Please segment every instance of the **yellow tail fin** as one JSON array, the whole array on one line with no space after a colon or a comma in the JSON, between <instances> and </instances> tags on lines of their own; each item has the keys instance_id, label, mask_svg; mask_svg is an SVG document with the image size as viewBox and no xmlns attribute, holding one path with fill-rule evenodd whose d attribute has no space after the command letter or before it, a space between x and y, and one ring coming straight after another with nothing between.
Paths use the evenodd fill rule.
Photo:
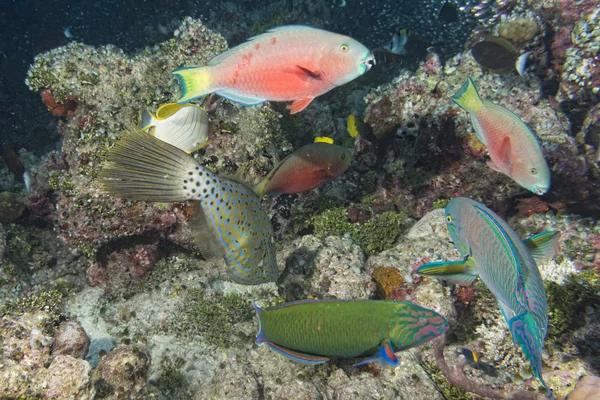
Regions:
<instances>
[{"instance_id":1,"label":"yellow tail fin","mask_svg":"<svg viewBox=\"0 0 600 400\"><path fill-rule=\"evenodd\" d=\"M172 71L173 75L177 76L181 89L181 96L177 101L177 103L183 104L191 101L208 94L213 91L212 86L210 70L211 67L187 67L183 68L179 68Z\"/></svg>"},{"instance_id":2,"label":"yellow tail fin","mask_svg":"<svg viewBox=\"0 0 600 400\"><path fill-rule=\"evenodd\" d=\"M482 106L483 104L482 100L479 95L476 87L472 79L469 77L465 83L452 98L459 106L468 112L474 112Z\"/></svg>"}]
</instances>

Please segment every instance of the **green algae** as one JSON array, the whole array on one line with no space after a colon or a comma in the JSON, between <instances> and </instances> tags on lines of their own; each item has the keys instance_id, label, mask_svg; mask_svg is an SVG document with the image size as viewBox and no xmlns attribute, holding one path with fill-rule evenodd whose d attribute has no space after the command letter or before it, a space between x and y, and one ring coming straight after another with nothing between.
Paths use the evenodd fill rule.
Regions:
<instances>
[{"instance_id":1,"label":"green algae","mask_svg":"<svg viewBox=\"0 0 600 400\"><path fill-rule=\"evenodd\" d=\"M233 324L251 320L254 313L248 300L237 294L222 294L216 293L208 296L203 289L191 288L186 294L183 304L174 317L168 321L169 330L181 337L202 336L208 344L220 347L230 347L235 344Z\"/></svg>"},{"instance_id":2,"label":"green algae","mask_svg":"<svg viewBox=\"0 0 600 400\"><path fill-rule=\"evenodd\" d=\"M27 264L33 251L35 246L39 246L39 242L31 233L21 226L17 225L12 225L7 231L7 243L8 251L7 255L9 261L18 267L25 267Z\"/></svg>"},{"instance_id":3,"label":"green algae","mask_svg":"<svg viewBox=\"0 0 600 400\"><path fill-rule=\"evenodd\" d=\"M586 322L585 316L587 307L596 307L600 302L600 279L595 271L584 271L578 274L572 274L567 277L564 284L559 284L553 281L545 281L544 283L548 299L549 326L548 333L548 339L556 339L562 335L573 331L584 326Z\"/></svg>"},{"instance_id":4,"label":"green algae","mask_svg":"<svg viewBox=\"0 0 600 400\"><path fill-rule=\"evenodd\" d=\"M352 240L356 242L368 256L392 247L400 234L404 231L407 218L407 214L400 212L394 212L390 211L375 215L363 224L356 224L349 221L345 207L337 207L332 209L326 210L320 214L313 217L312 222L315 236L322 238L329 236L343 236L348 233Z\"/></svg>"},{"instance_id":5,"label":"green algae","mask_svg":"<svg viewBox=\"0 0 600 400\"><path fill-rule=\"evenodd\" d=\"M154 383L154 386L160 391L162 395L170 399L188 399L192 397L192 394L190 384L183 373L183 368L185 365L185 360L181 358L172 359L168 357L161 360L160 367L161 374Z\"/></svg>"},{"instance_id":6,"label":"green algae","mask_svg":"<svg viewBox=\"0 0 600 400\"><path fill-rule=\"evenodd\" d=\"M444 399L449 400L472 400L473 396L468 392L454 386L447 380L439 369L436 363L423 361L420 364Z\"/></svg>"},{"instance_id":7,"label":"green algae","mask_svg":"<svg viewBox=\"0 0 600 400\"><path fill-rule=\"evenodd\" d=\"M64 301L73 288L72 284L64 280L57 280L44 289L30 295L13 300L5 300L4 304L0 304L0 316L17 316L38 311L44 311L50 314L53 320L57 320L63 308Z\"/></svg>"}]
</instances>

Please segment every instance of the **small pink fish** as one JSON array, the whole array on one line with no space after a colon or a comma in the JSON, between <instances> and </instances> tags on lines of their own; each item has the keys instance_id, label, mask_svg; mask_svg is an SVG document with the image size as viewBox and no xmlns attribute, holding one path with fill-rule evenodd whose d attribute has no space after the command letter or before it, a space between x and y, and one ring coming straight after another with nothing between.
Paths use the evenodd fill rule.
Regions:
<instances>
[{"instance_id":1,"label":"small pink fish","mask_svg":"<svg viewBox=\"0 0 600 400\"><path fill-rule=\"evenodd\" d=\"M272 29L211 59L205 67L189 67L176 69L171 72L178 77L182 90L178 103L186 103L207 94L214 92L220 96L247 106L256 105L268 100L292 102L288 107L291 114L301 111L315 98L364 74L374 63L373 55L365 46L350 37L302 25L290 25Z\"/></svg>"}]
</instances>

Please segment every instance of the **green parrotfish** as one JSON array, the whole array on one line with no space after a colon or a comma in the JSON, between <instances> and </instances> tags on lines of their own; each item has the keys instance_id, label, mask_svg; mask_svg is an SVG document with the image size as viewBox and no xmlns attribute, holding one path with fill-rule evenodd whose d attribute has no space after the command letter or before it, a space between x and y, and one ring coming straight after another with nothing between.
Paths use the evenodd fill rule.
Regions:
<instances>
[{"instance_id":1,"label":"green parrotfish","mask_svg":"<svg viewBox=\"0 0 600 400\"><path fill-rule=\"evenodd\" d=\"M397 365L396 352L408 349L425 343L443 334L449 328L446 319L435 312L412 303L399 301L355 300L303 300L261 309L255 305L260 327L256 343L266 343L269 347L294 360L309 364L317 364L326 362L333 358L367 358L356 365L379 361L385 364Z\"/></svg>"},{"instance_id":2,"label":"green parrotfish","mask_svg":"<svg viewBox=\"0 0 600 400\"><path fill-rule=\"evenodd\" d=\"M487 162L491 169L507 175L520 185L538 195L542 195L550 189L550 172L538 140L529 127L515 114L504 107L482 99L479 95L473 80L469 77L466 82L452 98L459 106L468 112L477 138L487 147L491 161Z\"/></svg>"},{"instance_id":3,"label":"green parrotfish","mask_svg":"<svg viewBox=\"0 0 600 400\"><path fill-rule=\"evenodd\" d=\"M484 205L467 198L453 198L444 209L448 229L451 237L464 259L459 261L436 262L423 265L416 270L417 274L431 276L453 283L469 285L479 276L496 297L503 315L510 329L514 342L520 346L531 365L534 374L548 391L548 396L552 398L552 392L542 378L542 350L548 327L548 307L546 294L537 263L546 261L555 255L558 245L559 233L554 231L544 232L522 241L511 227L500 217Z\"/></svg>"},{"instance_id":4,"label":"green parrotfish","mask_svg":"<svg viewBox=\"0 0 600 400\"><path fill-rule=\"evenodd\" d=\"M331 181L343 173L347 169L353 155L347 148L327 142L319 141L300 148L283 159L255 188L255 192L260 196L264 195L293 194L307 191L325 184Z\"/></svg>"},{"instance_id":5,"label":"green parrotfish","mask_svg":"<svg viewBox=\"0 0 600 400\"><path fill-rule=\"evenodd\" d=\"M126 135L109 151L108 161L100 172L99 184L103 192L126 199L156 202L180 202L195 199L196 215L190 220L196 243L205 257L219 255L225 258L230 276L234 281L244 284L258 284L276 280L278 275L272 226L269 218L253 190L240 183L220 178L200 165L187 153L142 131L136 130Z\"/></svg>"}]
</instances>

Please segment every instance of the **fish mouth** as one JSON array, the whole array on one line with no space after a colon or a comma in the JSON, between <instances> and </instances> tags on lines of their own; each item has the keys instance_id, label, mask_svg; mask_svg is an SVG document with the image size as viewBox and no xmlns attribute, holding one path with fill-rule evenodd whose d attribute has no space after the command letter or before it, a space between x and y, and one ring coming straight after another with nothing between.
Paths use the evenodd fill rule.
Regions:
<instances>
[{"instance_id":1,"label":"fish mouth","mask_svg":"<svg viewBox=\"0 0 600 400\"><path fill-rule=\"evenodd\" d=\"M361 64L365 69L363 73L366 73L370 68L376 64L376 61L374 56L372 52L368 52L364 59L362 61L361 59Z\"/></svg>"},{"instance_id":2,"label":"fish mouth","mask_svg":"<svg viewBox=\"0 0 600 400\"><path fill-rule=\"evenodd\" d=\"M545 194L548 190L548 188L544 187L534 187L533 190L535 194L540 195L540 196Z\"/></svg>"}]
</instances>

